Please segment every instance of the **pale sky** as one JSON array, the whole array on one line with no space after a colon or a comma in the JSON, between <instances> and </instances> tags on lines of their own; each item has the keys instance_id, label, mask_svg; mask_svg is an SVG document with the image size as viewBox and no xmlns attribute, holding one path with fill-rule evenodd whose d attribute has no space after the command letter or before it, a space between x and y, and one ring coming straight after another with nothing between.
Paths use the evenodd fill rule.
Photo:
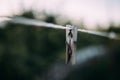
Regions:
<instances>
[{"instance_id":1,"label":"pale sky","mask_svg":"<svg viewBox=\"0 0 120 80\"><path fill-rule=\"evenodd\" d=\"M77 22L80 22L78 21L82 20L91 28L95 28L93 27L97 24L107 25L110 21L112 21L116 24L119 24L120 22L120 0L0 0L0 16L2 16L20 14L23 8L30 9L31 7L39 11L44 10L49 13L60 14L64 16L66 16L71 19Z\"/></svg>"}]
</instances>

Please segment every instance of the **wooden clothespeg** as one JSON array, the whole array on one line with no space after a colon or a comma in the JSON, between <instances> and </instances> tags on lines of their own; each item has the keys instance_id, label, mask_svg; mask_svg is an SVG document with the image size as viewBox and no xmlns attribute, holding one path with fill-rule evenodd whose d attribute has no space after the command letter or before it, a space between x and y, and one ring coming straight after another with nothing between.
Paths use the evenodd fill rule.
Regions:
<instances>
[{"instance_id":1,"label":"wooden clothespeg","mask_svg":"<svg viewBox=\"0 0 120 80\"><path fill-rule=\"evenodd\" d=\"M75 64L76 62L76 48L77 34L77 27L75 26L68 25L65 27L69 27L66 29L66 62L67 64L71 62L71 64Z\"/></svg>"}]
</instances>

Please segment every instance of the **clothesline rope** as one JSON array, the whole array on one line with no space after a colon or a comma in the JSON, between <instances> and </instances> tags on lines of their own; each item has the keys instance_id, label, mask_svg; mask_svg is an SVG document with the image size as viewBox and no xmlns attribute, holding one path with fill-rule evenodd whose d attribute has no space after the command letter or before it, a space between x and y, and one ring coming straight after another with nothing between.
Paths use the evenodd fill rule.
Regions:
<instances>
[{"instance_id":1,"label":"clothesline rope","mask_svg":"<svg viewBox=\"0 0 120 80\"><path fill-rule=\"evenodd\" d=\"M47 27L47 28L64 29L66 30L66 29L72 29L68 27L62 26L61 25L52 24L52 23L47 23L36 19L29 19L29 18L24 18L24 17L8 17L8 16L2 16L2 17L5 17L8 18L8 22L12 22L12 23L24 24L24 25L32 25L32 26L37 26L37 27ZM106 37L111 39L119 39L116 34L112 32L113 33L99 32L99 31L90 31L90 30L85 30L85 29L78 29L78 32L88 33L88 34L97 35L98 36ZM1 16L0 16L1 17Z\"/></svg>"}]
</instances>

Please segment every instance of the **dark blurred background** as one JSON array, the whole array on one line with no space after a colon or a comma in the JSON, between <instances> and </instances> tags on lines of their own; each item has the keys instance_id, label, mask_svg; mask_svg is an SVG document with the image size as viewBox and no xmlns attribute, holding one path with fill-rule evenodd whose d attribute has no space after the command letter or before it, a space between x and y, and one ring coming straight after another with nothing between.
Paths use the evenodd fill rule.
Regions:
<instances>
[{"instance_id":1,"label":"dark blurred background","mask_svg":"<svg viewBox=\"0 0 120 80\"><path fill-rule=\"evenodd\" d=\"M41 27L29 26L21 24L17 24L8 22L4 20L0 21L0 80L120 80L120 48L120 40L109 39L104 37L89 34L80 32L78 33L77 48L77 62L75 65L65 64L65 30L54 29ZM19 15L14 11L12 12L16 14L8 15L6 16L19 16L34 19L36 19L47 22L62 25L70 24L74 24L79 27L77 28L85 29L89 29L89 26L86 27L87 24L82 20L78 21L77 23L70 19L66 17L61 16L61 15L49 13L45 11L40 11L38 12L31 7L30 9L26 9L25 6L21 6ZM109 32L113 32L116 34L120 34L120 27L119 22L117 26L112 20L108 25L96 25L93 30ZM4 12L2 9L0 12ZM0 16L5 16L6 15L2 15ZM2 17L0 18L2 19L4 18Z\"/></svg>"}]
</instances>

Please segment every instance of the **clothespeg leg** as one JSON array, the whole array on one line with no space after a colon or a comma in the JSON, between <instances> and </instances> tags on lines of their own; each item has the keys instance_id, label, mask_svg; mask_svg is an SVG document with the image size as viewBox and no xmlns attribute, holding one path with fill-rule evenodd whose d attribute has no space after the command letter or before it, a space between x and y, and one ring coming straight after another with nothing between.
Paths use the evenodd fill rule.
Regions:
<instances>
[{"instance_id":1,"label":"clothespeg leg","mask_svg":"<svg viewBox=\"0 0 120 80\"><path fill-rule=\"evenodd\" d=\"M65 27L69 27L66 29L66 62L67 64L71 62L71 64L75 64L76 62L76 48L77 34L77 27L75 26L68 25Z\"/></svg>"}]
</instances>

